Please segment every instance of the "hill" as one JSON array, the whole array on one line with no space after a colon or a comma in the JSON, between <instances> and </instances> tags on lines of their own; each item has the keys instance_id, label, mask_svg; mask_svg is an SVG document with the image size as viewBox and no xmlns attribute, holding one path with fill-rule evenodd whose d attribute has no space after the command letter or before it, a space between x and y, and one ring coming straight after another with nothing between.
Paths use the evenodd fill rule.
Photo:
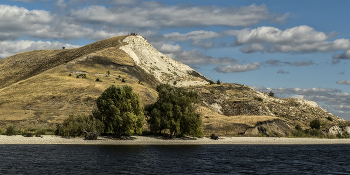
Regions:
<instances>
[{"instance_id":1,"label":"hill","mask_svg":"<svg viewBox=\"0 0 350 175\"><path fill-rule=\"evenodd\" d=\"M174 60L156 50L143 36L119 36L99 41L76 49L40 50L20 53L4 59L0 60L0 121L1 125L24 122L35 124L53 124L61 122L70 115L89 115L95 104L95 99L109 86L113 84L121 85L126 84L130 85L141 97L143 104L155 103L157 96L155 89L157 84L166 83L198 92L200 102L197 106L197 111L202 114L206 134L215 133L232 135L237 134L256 135L263 132L268 133L265 128L270 128L270 135L286 135L298 122L307 128L310 121L318 117L323 123L322 127L325 130L334 125L344 125L345 121L338 117L334 116L321 108L314 102L292 98L282 99L271 97L265 93L258 92L248 86L224 83L220 85L209 85L210 80L188 66ZM331 122L328 118L333 118Z\"/></svg>"}]
</instances>

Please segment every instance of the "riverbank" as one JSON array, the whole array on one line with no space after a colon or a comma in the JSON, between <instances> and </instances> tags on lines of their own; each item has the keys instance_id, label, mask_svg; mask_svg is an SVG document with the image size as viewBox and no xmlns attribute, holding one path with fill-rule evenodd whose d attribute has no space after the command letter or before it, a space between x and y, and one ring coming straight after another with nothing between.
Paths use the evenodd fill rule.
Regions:
<instances>
[{"instance_id":1,"label":"riverbank","mask_svg":"<svg viewBox=\"0 0 350 175\"><path fill-rule=\"evenodd\" d=\"M191 138L183 139L173 139L171 140L158 137L142 136L133 136L134 140L117 140L113 138L99 137L98 140L85 140L82 138L66 138L58 136L50 135L45 135L41 138L42 137L24 137L20 135L12 136L8 136L0 135L0 144L64 144L87 145L193 145L216 144L257 144L261 145L266 144L350 144L350 139L332 139L310 138L288 138L266 137L223 137L218 140L214 140L207 138L199 138L195 139Z\"/></svg>"}]
</instances>

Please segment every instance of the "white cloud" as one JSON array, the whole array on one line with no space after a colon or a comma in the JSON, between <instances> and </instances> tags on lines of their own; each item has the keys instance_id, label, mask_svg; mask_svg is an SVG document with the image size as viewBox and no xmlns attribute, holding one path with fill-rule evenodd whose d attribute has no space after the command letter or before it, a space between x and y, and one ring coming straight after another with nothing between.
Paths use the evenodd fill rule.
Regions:
<instances>
[{"instance_id":1,"label":"white cloud","mask_svg":"<svg viewBox=\"0 0 350 175\"><path fill-rule=\"evenodd\" d=\"M302 43L311 43L323 41L327 39L328 38L326 34L322 32L318 32L316 31L312 28L308 26L303 25L301 26L295 27L287 29L283 31L277 28L273 27L267 27L265 26L256 28L249 31L243 32L241 34L237 35L235 42L236 45L241 45L255 43L274 43L279 44Z\"/></svg>"},{"instance_id":2,"label":"white cloud","mask_svg":"<svg viewBox=\"0 0 350 175\"><path fill-rule=\"evenodd\" d=\"M55 4L57 6L62 9L65 9L67 6L64 1L65 0L57 0Z\"/></svg>"},{"instance_id":3,"label":"white cloud","mask_svg":"<svg viewBox=\"0 0 350 175\"><path fill-rule=\"evenodd\" d=\"M29 2L42 1L50 1L48 0L13 0L11 1L16 1Z\"/></svg>"},{"instance_id":4,"label":"white cloud","mask_svg":"<svg viewBox=\"0 0 350 175\"><path fill-rule=\"evenodd\" d=\"M350 50L345 50L343 54L335 54L333 57L333 59L350 59Z\"/></svg>"},{"instance_id":5,"label":"white cloud","mask_svg":"<svg viewBox=\"0 0 350 175\"><path fill-rule=\"evenodd\" d=\"M185 64L190 65L204 65L208 64L215 65L229 65L233 64L237 62L237 60L229 57L221 57L217 58L210 56L204 54L199 52L195 49L193 50L184 51L178 52L174 52L166 54L168 56L173 59Z\"/></svg>"},{"instance_id":6,"label":"white cloud","mask_svg":"<svg viewBox=\"0 0 350 175\"><path fill-rule=\"evenodd\" d=\"M219 66L214 69L218 72L227 73L243 72L259 69L260 65L261 65L261 63L255 62L256 63L241 64L236 64L225 66Z\"/></svg>"},{"instance_id":7,"label":"white cloud","mask_svg":"<svg viewBox=\"0 0 350 175\"><path fill-rule=\"evenodd\" d=\"M335 83L345 85L350 85L350 80L339 80Z\"/></svg>"},{"instance_id":8,"label":"white cloud","mask_svg":"<svg viewBox=\"0 0 350 175\"><path fill-rule=\"evenodd\" d=\"M114 26L121 25L131 27L147 27L151 28L174 27L210 26L215 25L234 26L232 27L241 26L248 26L256 24L259 22L269 20L275 20L281 16L271 15L267 7L263 5L259 6L254 4L249 6L243 6L238 8L234 7L222 8L214 6L198 6L194 7L174 6L168 6L160 4L156 2L149 2L145 1L140 3L135 7L129 7L127 6L107 8L103 6L92 6L85 8L71 11L70 15L76 19L77 21L91 23L107 23Z\"/></svg>"},{"instance_id":9,"label":"white cloud","mask_svg":"<svg viewBox=\"0 0 350 175\"><path fill-rule=\"evenodd\" d=\"M160 47L159 51L165 53L175 53L180 52L182 51L182 47L181 46L177 44L178 45L164 44Z\"/></svg>"},{"instance_id":10,"label":"white cloud","mask_svg":"<svg viewBox=\"0 0 350 175\"><path fill-rule=\"evenodd\" d=\"M331 32L330 34L326 34L323 32L315 31L314 28L304 25L291 28L289 28L283 31L277 28L264 26L249 30L243 30L239 32L232 46L237 46L249 44L253 44L254 45L244 47L239 50L245 53L262 52L265 50L271 53L280 52L286 53L293 52L309 53L314 52L330 52L340 50L350 50L350 41L347 39L337 39L333 41L325 41L334 35L335 35L335 32ZM345 53L341 55L335 55L334 58L347 58L349 53Z\"/></svg>"},{"instance_id":11,"label":"white cloud","mask_svg":"<svg viewBox=\"0 0 350 175\"><path fill-rule=\"evenodd\" d=\"M260 44L254 43L249 46L247 46L240 48L240 51L244 53L249 53L260 52L264 52L264 47Z\"/></svg>"},{"instance_id":12,"label":"white cloud","mask_svg":"<svg viewBox=\"0 0 350 175\"><path fill-rule=\"evenodd\" d=\"M289 71L285 71L281 69L276 73L285 74L290 74L290 72Z\"/></svg>"},{"instance_id":13,"label":"white cloud","mask_svg":"<svg viewBox=\"0 0 350 175\"><path fill-rule=\"evenodd\" d=\"M195 40L201 40L206 39L215 38L220 36L221 35L217 33L212 31L207 31L202 30L198 31L193 31L185 34L181 34L177 32L175 32L167 34L164 35L164 38L168 40L178 41Z\"/></svg>"},{"instance_id":14,"label":"white cloud","mask_svg":"<svg viewBox=\"0 0 350 175\"><path fill-rule=\"evenodd\" d=\"M4 58L15 54L27 51L37 50L52 49L62 49L62 47L64 47L68 49L71 48L76 48L81 46L66 44L59 42L55 42L45 41L47 42L39 41L35 42L35 41L26 40L22 40L20 41L0 41L0 58Z\"/></svg>"},{"instance_id":15,"label":"white cloud","mask_svg":"<svg viewBox=\"0 0 350 175\"><path fill-rule=\"evenodd\" d=\"M283 61L268 59L270 60L268 60L264 63L274 66L284 65L297 66L308 66L316 64L311 60L309 61L305 61L297 62L299 61L291 62L281 62Z\"/></svg>"}]
</instances>

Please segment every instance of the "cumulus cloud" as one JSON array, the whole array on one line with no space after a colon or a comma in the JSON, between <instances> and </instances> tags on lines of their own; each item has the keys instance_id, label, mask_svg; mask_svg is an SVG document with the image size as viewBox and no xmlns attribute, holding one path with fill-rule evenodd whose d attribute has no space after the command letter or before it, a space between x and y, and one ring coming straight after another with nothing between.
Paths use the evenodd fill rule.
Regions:
<instances>
[{"instance_id":1,"label":"cumulus cloud","mask_svg":"<svg viewBox=\"0 0 350 175\"><path fill-rule=\"evenodd\" d=\"M305 61L297 62L299 61L291 62L284 62L277 60L270 59L266 61L265 62L265 63L273 66L283 65L298 66L308 66L316 64L314 62L310 60L311 61Z\"/></svg>"},{"instance_id":2,"label":"cumulus cloud","mask_svg":"<svg viewBox=\"0 0 350 175\"><path fill-rule=\"evenodd\" d=\"M67 49L72 48L76 48L81 46L66 44L59 42L55 42L45 41L47 42L40 41L34 42L36 41L22 40L20 41L1 41L0 44L0 58L4 58L21 52L36 50L53 49L62 49L62 47L66 47Z\"/></svg>"},{"instance_id":3,"label":"cumulus cloud","mask_svg":"<svg viewBox=\"0 0 350 175\"><path fill-rule=\"evenodd\" d=\"M238 32L237 36L232 46L239 46L249 44L259 44L258 47L246 46L240 49L242 52L247 53L260 52L267 51L271 53L280 52L286 53L293 52L305 53L320 52L330 52L340 50L350 50L350 41L347 39L337 39L333 41L328 41L326 40L334 36L336 32L331 32L330 34L326 34L323 32L315 31L315 29L306 25L298 26L297 27L289 28L283 31L277 28L264 26L255 29L245 30ZM350 54L345 52L344 54L340 55L335 55L334 58L350 58L347 54Z\"/></svg>"},{"instance_id":4,"label":"cumulus cloud","mask_svg":"<svg viewBox=\"0 0 350 175\"><path fill-rule=\"evenodd\" d=\"M199 52L195 49L193 50L184 51L178 52L176 54L176 52L165 54L168 56L173 59L181 62L188 65L210 65L208 64L215 65L229 65L233 64L237 62L237 60L229 57L221 57L217 58L203 54L204 53Z\"/></svg>"},{"instance_id":5,"label":"cumulus cloud","mask_svg":"<svg viewBox=\"0 0 350 175\"><path fill-rule=\"evenodd\" d=\"M260 52L264 52L264 47L260 44L255 43L253 44L252 45L241 48L240 51L244 53L251 53Z\"/></svg>"},{"instance_id":6,"label":"cumulus cloud","mask_svg":"<svg viewBox=\"0 0 350 175\"><path fill-rule=\"evenodd\" d=\"M65 0L57 0L55 4L56 6L62 9L65 9L67 6L64 1Z\"/></svg>"},{"instance_id":7,"label":"cumulus cloud","mask_svg":"<svg viewBox=\"0 0 350 175\"><path fill-rule=\"evenodd\" d=\"M13 0L11 1L16 1L29 2L42 1L50 1L48 0Z\"/></svg>"},{"instance_id":8,"label":"cumulus cloud","mask_svg":"<svg viewBox=\"0 0 350 175\"><path fill-rule=\"evenodd\" d=\"M290 72L289 71L285 71L281 69L276 73L283 74L290 74Z\"/></svg>"},{"instance_id":9,"label":"cumulus cloud","mask_svg":"<svg viewBox=\"0 0 350 175\"><path fill-rule=\"evenodd\" d=\"M345 50L343 54L335 54L333 57L333 59L350 59L350 50Z\"/></svg>"},{"instance_id":10,"label":"cumulus cloud","mask_svg":"<svg viewBox=\"0 0 350 175\"><path fill-rule=\"evenodd\" d=\"M339 80L335 83L345 85L350 85L350 80Z\"/></svg>"},{"instance_id":11,"label":"cumulus cloud","mask_svg":"<svg viewBox=\"0 0 350 175\"><path fill-rule=\"evenodd\" d=\"M259 69L261 63L257 62L253 63L243 64L236 64L225 66L217 66L214 70L218 71L216 72L227 73L244 72Z\"/></svg>"},{"instance_id":12,"label":"cumulus cloud","mask_svg":"<svg viewBox=\"0 0 350 175\"><path fill-rule=\"evenodd\" d=\"M268 20L273 21L281 16L272 15L265 5L258 6L254 4L249 6L220 8L215 6L198 6L194 7L174 6L167 6L153 1L151 2L144 1L137 6L132 8L127 6L121 7L112 7L108 8L103 6L92 6L81 9L71 11L70 16L81 22L96 23L107 23L114 26L121 25L131 27L148 27L152 28L173 27L182 27L205 26L220 25L237 27L235 26L248 26L256 24L259 22Z\"/></svg>"},{"instance_id":13,"label":"cumulus cloud","mask_svg":"<svg viewBox=\"0 0 350 175\"><path fill-rule=\"evenodd\" d=\"M181 34L177 32L170 33L166 34L163 35L165 39L169 40L178 41L196 40L202 40L206 39L215 38L220 36L221 35L215 32L211 31L198 30L200 31L193 31L185 34Z\"/></svg>"},{"instance_id":14,"label":"cumulus cloud","mask_svg":"<svg viewBox=\"0 0 350 175\"><path fill-rule=\"evenodd\" d=\"M327 39L328 38L326 34L322 32L318 32L316 31L312 28L308 26L303 25L301 26L295 27L287 29L284 31L274 27L266 27L266 26L255 28L257 29L252 29L249 31L243 32L238 35L235 41L236 46L237 45L241 45L255 43L274 43L279 44L302 43L311 43L323 41Z\"/></svg>"},{"instance_id":15,"label":"cumulus cloud","mask_svg":"<svg viewBox=\"0 0 350 175\"><path fill-rule=\"evenodd\" d=\"M181 46L177 44L175 45L168 44L164 44L160 47L159 51L165 53L177 53L182 51L182 47Z\"/></svg>"}]
</instances>

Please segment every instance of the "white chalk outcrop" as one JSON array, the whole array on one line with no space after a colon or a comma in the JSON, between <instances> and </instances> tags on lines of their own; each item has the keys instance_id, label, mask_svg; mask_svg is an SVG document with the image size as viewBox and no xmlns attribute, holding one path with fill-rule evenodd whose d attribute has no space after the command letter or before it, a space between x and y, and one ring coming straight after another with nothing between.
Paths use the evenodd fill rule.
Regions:
<instances>
[{"instance_id":1,"label":"white chalk outcrop","mask_svg":"<svg viewBox=\"0 0 350 175\"><path fill-rule=\"evenodd\" d=\"M134 60L135 64L142 68L148 73L154 75L157 80L163 83L172 84L176 84L175 86L179 87L198 86L202 85L209 84L209 79L205 77L188 66L172 59L169 57L163 54L156 49L144 38L140 35L136 36L128 36L122 41L128 43L128 44L120 47L120 49L124 51Z\"/></svg>"}]
</instances>

